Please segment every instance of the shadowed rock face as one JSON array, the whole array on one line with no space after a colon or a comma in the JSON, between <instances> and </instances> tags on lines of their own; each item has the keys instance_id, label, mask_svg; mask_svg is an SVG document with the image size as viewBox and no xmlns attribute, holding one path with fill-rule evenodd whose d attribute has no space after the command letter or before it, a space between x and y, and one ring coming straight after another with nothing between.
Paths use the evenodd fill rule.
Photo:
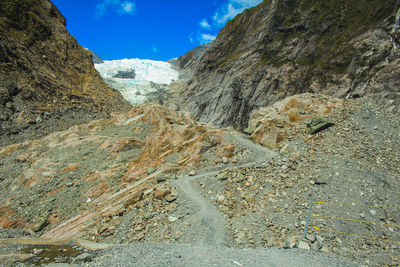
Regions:
<instances>
[{"instance_id":1,"label":"shadowed rock face","mask_svg":"<svg viewBox=\"0 0 400 267\"><path fill-rule=\"evenodd\" d=\"M178 64L187 73L193 74L185 89L180 92L181 99L176 101L176 107L193 112L196 119L219 126L233 126L240 129L246 127L251 111L257 108L271 104L287 96L308 92L323 93L337 97L356 96L372 96L387 108L397 112L400 96L399 88L400 64L398 14L400 4L399 0L381 1L320 1L266 0L258 6L245 11L232 20L222 29L217 38L204 53L196 57L192 51L178 59Z\"/></svg>"},{"instance_id":2,"label":"shadowed rock face","mask_svg":"<svg viewBox=\"0 0 400 267\"><path fill-rule=\"evenodd\" d=\"M197 68L199 63L199 60L204 54L210 46L210 44L204 44L193 49L177 59L175 63L175 61L171 62L173 64L182 71L180 73L180 78L186 79L184 78L190 77Z\"/></svg>"},{"instance_id":3,"label":"shadowed rock face","mask_svg":"<svg viewBox=\"0 0 400 267\"><path fill-rule=\"evenodd\" d=\"M130 106L118 92L106 86L98 73L94 68L91 53L79 45L75 39L69 34L65 27L66 21L56 7L48 0L2 0L0 4L0 108L1 134L14 134L22 129L15 129L16 121L19 114L24 110L25 118L20 117L21 122L34 118L44 112L51 112L62 107L71 107L82 106L92 111L92 114L102 111L106 114L112 111L126 110Z\"/></svg>"},{"instance_id":4,"label":"shadowed rock face","mask_svg":"<svg viewBox=\"0 0 400 267\"><path fill-rule=\"evenodd\" d=\"M104 63L103 59L97 54L94 52L89 50L92 55L94 65L95 64L100 64Z\"/></svg>"}]
</instances>

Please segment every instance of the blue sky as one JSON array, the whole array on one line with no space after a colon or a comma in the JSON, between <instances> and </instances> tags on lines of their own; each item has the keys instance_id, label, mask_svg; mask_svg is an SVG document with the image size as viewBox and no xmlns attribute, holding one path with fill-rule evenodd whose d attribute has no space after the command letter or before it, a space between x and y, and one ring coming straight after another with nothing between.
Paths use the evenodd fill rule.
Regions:
<instances>
[{"instance_id":1,"label":"blue sky","mask_svg":"<svg viewBox=\"0 0 400 267\"><path fill-rule=\"evenodd\" d=\"M160 60L166 60L180 56L199 45L213 40L227 21L235 16L246 8L252 7L262 2L262 0L179 0L175 1L153 0L52 0L67 19L67 28L82 46L89 48L106 60L128 58L136 58Z\"/></svg>"}]
</instances>

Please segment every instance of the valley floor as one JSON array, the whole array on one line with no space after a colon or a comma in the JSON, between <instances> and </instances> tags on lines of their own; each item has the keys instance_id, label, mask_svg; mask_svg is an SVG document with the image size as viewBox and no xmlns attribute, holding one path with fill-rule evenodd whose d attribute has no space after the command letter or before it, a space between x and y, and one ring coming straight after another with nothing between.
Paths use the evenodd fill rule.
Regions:
<instances>
[{"instance_id":1,"label":"valley floor","mask_svg":"<svg viewBox=\"0 0 400 267\"><path fill-rule=\"evenodd\" d=\"M211 156L198 167L190 167L178 172L176 176L160 182L165 191L154 188L160 195L153 194L145 196L122 215L111 217L100 223L102 231L95 234L89 231L85 237L100 243L124 244L98 251L86 250L91 256L91 266L121 266L125 265L168 266L335 266L356 265L379 266L398 266L400 253L400 176L400 127L398 114L386 113L368 99L346 100L342 108L326 116L336 125L312 136L299 129L289 136L287 144L271 151L253 143L240 134L232 131L224 137L226 143L233 144L236 148L234 155L229 157ZM2 237L19 237L25 234L17 231L3 230ZM302 236L308 219L309 223L306 238ZM11 253L9 245L2 248L4 252ZM32 259L41 259L38 252ZM308 217L311 202L313 202L312 211Z\"/></svg>"}]
</instances>

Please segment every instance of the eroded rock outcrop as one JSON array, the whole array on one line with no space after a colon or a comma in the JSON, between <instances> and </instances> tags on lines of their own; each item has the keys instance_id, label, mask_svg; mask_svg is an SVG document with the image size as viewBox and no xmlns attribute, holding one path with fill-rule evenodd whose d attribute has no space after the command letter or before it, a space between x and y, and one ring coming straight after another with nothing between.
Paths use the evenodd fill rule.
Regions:
<instances>
[{"instance_id":1,"label":"eroded rock outcrop","mask_svg":"<svg viewBox=\"0 0 400 267\"><path fill-rule=\"evenodd\" d=\"M28 129L41 126L33 126L36 117L43 116L44 112L52 112L61 108L81 106L92 114L100 114L104 117L112 111L120 111L129 109L129 105L117 91L107 87L93 65L91 53L79 45L66 29L66 20L55 6L49 0L5 0L0 2L0 109L1 135L15 135ZM37 131L29 137L43 134ZM66 125L65 128L61 126L57 129L63 129L72 125ZM46 126L40 128L51 128Z\"/></svg>"},{"instance_id":2,"label":"eroded rock outcrop","mask_svg":"<svg viewBox=\"0 0 400 267\"><path fill-rule=\"evenodd\" d=\"M271 149L274 149L280 145L287 143L289 137L295 136L299 132L307 133L310 120L323 117L328 115L336 109L340 111L343 107L343 100L327 96L307 93L289 97L270 106L256 110L250 115L249 127L245 131L251 135L251 139L255 142Z\"/></svg>"},{"instance_id":3,"label":"eroded rock outcrop","mask_svg":"<svg viewBox=\"0 0 400 267\"><path fill-rule=\"evenodd\" d=\"M24 229L33 234L37 233L44 237L69 238L85 237L95 240L100 236L112 235L116 225L143 199L152 203L152 199L164 199L171 202L176 199L176 191L169 186L169 180L179 175L184 175L196 169L203 170L205 166L214 165L214 160L235 155L235 146L231 143L226 131L200 125L187 113L174 111L163 106L154 104L147 104L133 108L129 113L115 116L107 120L98 120L82 125L75 126L67 130L53 133L42 139L9 146L0 150L0 182L3 189L0 193L0 226L6 228L15 228Z\"/></svg>"},{"instance_id":4,"label":"eroded rock outcrop","mask_svg":"<svg viewBox=\"0 0 400 267\"><path fill-rule=\"evenodd\" d=\"M399 49L399 12L400 4L399 0L381 1L317 1L267 0L256 7L245 11L227 23L213 43L208 47L203 55L192 57L192 52L178 59L186 73L194 73L186 88L179 92L180 100L173 101L176 107L193 112L196 119L219 126L231 126L242 129L246 127L251 112L255 109L271 104L288 96L308 92L321 93L343 98L347 97L372 96L386 108L394 111L398 111L399 97L400 54Z\"/></svg>"}]
</instances>

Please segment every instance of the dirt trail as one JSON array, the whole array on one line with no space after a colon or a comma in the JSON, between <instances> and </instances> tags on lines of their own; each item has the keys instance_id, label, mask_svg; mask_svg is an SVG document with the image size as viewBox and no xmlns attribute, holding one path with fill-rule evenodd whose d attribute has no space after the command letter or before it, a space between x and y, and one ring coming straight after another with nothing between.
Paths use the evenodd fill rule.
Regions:
<instances>
[{"instance_id":1,"label":"dirt trail","mask_svg":"<svg viewBox=\"0 0 400 267\"><path fill-rule=\"evenodd\" d=\"M193 236L193 243L203 245L213 245L220 246L224 244L225 234L225 224L223 214L205 198L201 194L196 188L192 186L191 181L195 179L200 179L214 174L218 172L205 173L206 174L183 178L176 181L175 185L178 189L184 196L188 198L196 205L200 208L200 211L195 215L196 219L192 226L197 228L195 232L201 233L199 237Z\"/></svg>"},{"instance_id":2,"label":"dirt trail","mask_svg":"<svg viewBox=\"0 0 400 267\"><path fill-rule=\"evenodd\" d=\"M192 176L188 176L175 181L174 184L182 194L193 202L199 209L198 213L194 216L194 221L191 226L193 228L197 228L189 233L197 233L197 236L193 235L191 238L194 244L207 245L222 246L226 245L227 241L225 234L225 224L224 215L208 200L202 196L200 190L191 184L193 181L203 179L218 174L221 170L221 168ZM237 144L246 148L252 152L247 159L240 163L231 165L232 168L245 167L267 161L275 155L274 152L259 145L253 143L238 134L233 134L232 137Z\"/></svg>"}]
</instances>

